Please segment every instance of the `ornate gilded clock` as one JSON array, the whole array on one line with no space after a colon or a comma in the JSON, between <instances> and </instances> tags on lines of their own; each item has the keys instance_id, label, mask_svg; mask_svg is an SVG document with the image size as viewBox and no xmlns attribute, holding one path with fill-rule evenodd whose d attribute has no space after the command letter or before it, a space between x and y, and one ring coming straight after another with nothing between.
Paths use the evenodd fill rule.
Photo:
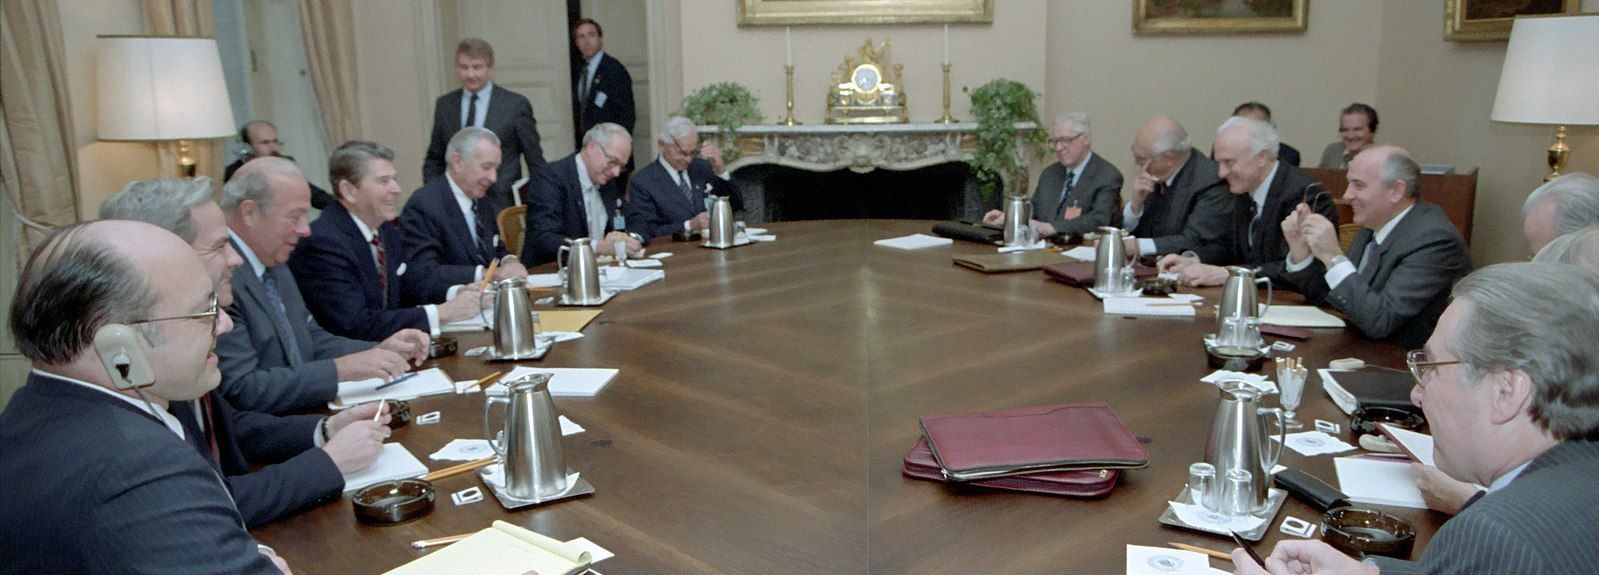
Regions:
<instances>
[{"instance_id":1,"label":"ornate gilded clock","mask_svg":"<svg viewBox=\"0 0 1599 575\"><path fill-rule=\"evenodd\" d=\"M828 95L827 124L905 123L907 119L904 94L900 89L901 65L888 63L889 39L876 46L869 38L854 56L846 57L844 62L833 74L833 87ZM891 70L891 76L884 71Z\"/></svg>"}]
</instances>

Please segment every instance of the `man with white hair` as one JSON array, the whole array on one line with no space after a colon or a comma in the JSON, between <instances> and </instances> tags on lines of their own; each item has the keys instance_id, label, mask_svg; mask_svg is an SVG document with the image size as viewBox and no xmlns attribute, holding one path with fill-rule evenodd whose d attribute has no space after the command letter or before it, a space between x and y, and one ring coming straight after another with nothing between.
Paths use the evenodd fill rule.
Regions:
<instances>
[{"instance_id":1,"label":"man with white hair","mask_svg":"<svg viewBox=\"0 0 1599 575\"><path fill-rule=\"evenodd\" d=\"M1229 206L1225 182L1219 178L1216 163L1195 152L1186 131L1178 122L1168 116L1157 116L1140 128L1132 145L1134 158L1140 170L1133 180L1132 193L1123 210L1124 227L1132 231L1133 238L1128 239L1128 252L1135 255L1160 255L1190 250L1199 245L1217 241L1223 235Z\"/></svg>"},{"instance_id":2,"label":"man with white hair","mask_svg":"<svg viewBox=\"0 0 1599 575\"><path fill-rule=\"evenodd\" d=\"M497 215L500 206L490 194L500 173L501 152L499 136L487 128L469 126L461 129L450 138L445 155L447 163L443 177L431 180L412 194L400 216L399 232L403 236L404 254L408 269L404 275L413 275L415 283L407 288L425 284L426 289L414 290L405 299L412 304L440 304L455 296L459 286L479 283L496 260L500 262L492 279L497 280L524 276L528 273L515 254L509 254L498 230Z\"/></svg>"},{"instance_id":3,"label":"man with white hair","mask_svg":"<svg viewBox=\"0 0 1599 575\"><path fill-rule=\"evenodd\" d=\"M1592 573L1599 558L1599 490L1593 487L1599 472L1599 367L1593 356L1593 342L1599 339L1599 276L1569 265L1534 262L1493 265L1469 275L1454 286L1453 298L1423 348L1410 352L1406 360L1416 381L1410 399L1425 412L1433 434L1436 468L1456 480L1488 486L1434 534L1417 562L1374 556L1360 562L1320 541L1300 540L1280 542L1261 568L1240 548L1231 555L1239 575L1319 573L1360 574L1428 573L1440 575L1506 573L1533 575Z\"/></svg>"},{"instance_id":4,"label":"man with white hair","mask_svg":"<svg viewBox=\"0 0 1599 575\"><path fill-rule=\"evenodd\" d=\"M1085 113L1069 112L1056 117L1049 130L1049 143L1058 161L1042 170L1032 200L1032 226L1042 238L1065 234L1080 236L1101 226L1119 225L1121 221L1120 205L1123 177L1120 171L1107 161L1092 152L1091 124ZM983 216L983 225L998 227L1003 223L1003 211L992 210Z\"/></svg>"},{"instance_id":5,"label":"man with white hair","mask_svg":"<svg viewBox=\"0 0 1599 575\"><path fill-rule=\"evenodd\" d=\"M1599 275L1599 223L1580 230L1563 235L1550 242L1534 256L1534 261L1561 263L1581 266Z\"/></svg>"},{"instance_id":6,"label":"man with white hair","mask_svg":"<svg viewBox=\"0 0 1599 575\"><path fill-rule=\"evenodd\" d=\"M522 258L533 265L553 261L560 247L570 239L587 238L594 242L596 254L614 254L618 245L630 256L641 256L643 239L641 235L629 233L622 210L622 198L608 193L604 186L621 174L631 154L631 140L627 131L615 123L602 123L587 131L580 150L562 159L548 163L535 175L529 187Z\"/></svg>"},{"instance_id":7,"label":"man with white hair","mask_svg":"<svg viewBox=\"0 0 1599 575\"><path fill-rule=\"evenodd\" d=\"M1224 266L1240 265L1257 269L1257 273L1281 283L1289 248L1279 224L1294 212L1301 203L1335 224L1339 217L1331 197L1317 180L1296 167L1278 160L1280 139L1274 127L1262 121L1235 115L1218 127L1214 153L1219 175L1228 184L1230 211L1223 235L1217 241L1198 244L1190 253L1166 255L1159 263L1161 272L1176 271L1182 284L1196 286L1222 285L1228 274Z\"/></svg>"},{"instance_id":8,"label":"man with white hair","mask_svg":"<svg viewBox=\"0 0 1599 575\"><path fill-rule=\"evenodd\" d=\"M1529 195L1523 205L1524 233L1530 252L1535 254L1556 237L1576 231L1588 226L1599 224L1599 178L1585 173L1575 172L1560 176L1543 184Z\"/></svg>"},{"instance_id":9,"label":"man with white hair","mask_svg":"<svg viewBox=\"0 0 1599 575\"><path fill-rule=\"evenodd\" d=\"M709 225L709 206L713 196L729 196L734 211L743 209L743 198L739 187L729 177L719 148L710 142L697 146L696 126L687 118L675 115L665 123L657 139L660 150L659 159L636 172L630 182L626 211L629 228L639 233L647 239L669 235L679 231L690 233L707 229Z\"/></svg>"}]
</instances>

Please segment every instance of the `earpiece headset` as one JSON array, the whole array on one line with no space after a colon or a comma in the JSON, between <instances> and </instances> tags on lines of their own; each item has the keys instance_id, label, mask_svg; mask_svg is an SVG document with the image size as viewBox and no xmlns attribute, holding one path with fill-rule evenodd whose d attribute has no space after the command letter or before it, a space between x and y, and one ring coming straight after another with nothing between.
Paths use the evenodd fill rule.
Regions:
<instances>
[{"instance_id":1,"label":"earpiece headset","mask_svg":"<svg viewBox=\"0 0 1599 575\"><path fill-rule=\"evenodd\" d=\"M137 339L139 335L130 326L122 324L108 324L98 329L94 337L93 344L96 352L114 384L119 389L124 390L145 388L154 384L155 379L149 363Z\"/></svg>"}]
</instances>

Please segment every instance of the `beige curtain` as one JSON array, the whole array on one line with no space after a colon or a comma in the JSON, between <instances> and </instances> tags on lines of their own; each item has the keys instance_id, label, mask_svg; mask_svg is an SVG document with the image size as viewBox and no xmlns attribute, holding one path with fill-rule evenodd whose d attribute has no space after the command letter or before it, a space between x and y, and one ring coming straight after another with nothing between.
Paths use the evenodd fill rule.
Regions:
<instances>
[{"instance_id":1,"label":"beige curtain","mask_svg":"<svg viewBox=\"0 0 1599 575\"><path fill-rule=\"evenodd\" d=\"M214 18L212 0L142 0L148 33L153 36L179 36L214 37ZM223 157L220 140L199 140L188 142L192 147L192 153L197 162L196 175L207 176L218 182L222 181L223 167L221 161ZM158 144L160 175L165 177L178 175L179 145L176 141Z\"/></svg>"},{"instance_id":2,"label":"beige curtain","mask_svg":"<svg viewBox=\"0 0 1599 575\"><path fill-rule=\"evenodd\" d=\"M79 221L75 129L69 98L59 9L55 0L5 0L0 7L0 120L0 180L18 214L36 224L51 227L70 224ZM43 238L42 232L28 224L17 246L19 262L25 261L33 242ZM4 209L0 215L14 217Z\"/></svg>"},{"instance_id":3,"label":"beige curtain","mask_svg":"<svg viewBox=\"0 0 1599 575\"><path fill-rule=\"evenodd\" d=\"M327 135L329 149L335 148L346 141L360 137L359 90L356 78L356 57L353 9L350 2L328 2L324 0L299 0L299 10L302 29L312 81Z\"/></svg>"}]
</instances>

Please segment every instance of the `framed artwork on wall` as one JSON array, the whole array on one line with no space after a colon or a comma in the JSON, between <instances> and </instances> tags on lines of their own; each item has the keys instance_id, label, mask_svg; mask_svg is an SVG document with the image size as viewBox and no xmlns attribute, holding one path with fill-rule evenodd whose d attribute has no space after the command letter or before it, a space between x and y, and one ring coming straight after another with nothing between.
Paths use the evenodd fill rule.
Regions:
<instances>
[{"instance_id":1,"label":"framed artwork on wall","mask_svg":"<svg viewBox=\"0 0 1599 575\"><path fill-rule=\"evenodd\" d=\"M1307 28L1307 0L1133 0L1133 28L1136 35L1176 35L1304 32Z\"/></svg>"},{"instance_id":2,"label":"framed artwork on wall","mask_svg":"<svg viewBox=\"0 0 1599 575\"><path fill-rule=\"evenodd\" d=\"M1580 0L1447 0L1445 19L1445 40L1459 42L1508 41L1513 21L1516 16L1571 14L1580 11Z\"/></svg>"},{"instance_id":3,"label":"framed artwork on wall","mask_svg":"<svg viewBox=\"0 0 1599 575\"><path fill-rule=\"evenodd\" d=\"M995 0L737 0L737 21L740 26L769 26L855 24L992 23Z\"/></svg>"}]
</instances>

